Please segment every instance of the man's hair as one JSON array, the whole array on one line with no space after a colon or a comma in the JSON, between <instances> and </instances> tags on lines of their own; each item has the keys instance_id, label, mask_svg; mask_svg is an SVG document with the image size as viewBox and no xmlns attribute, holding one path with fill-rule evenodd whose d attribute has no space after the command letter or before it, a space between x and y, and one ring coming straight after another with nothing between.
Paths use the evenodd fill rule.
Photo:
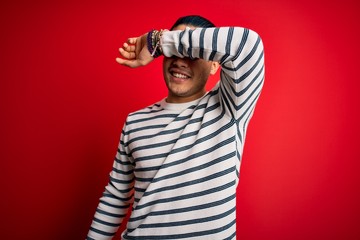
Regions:
<instances>
[{"instance_id":1,"label":"man's hair","mask_svg":"<svg viewBox=\"0 0 360 240\"><path fill-rule=\"evenodd\" d=\"M208 28L215 27L215 26L212 22L205 18L198 15L190 15L188 16L180 17L174 24L171 28L170 30L172 30L178 26L181 25L187 25L195 27L204 28Z\"/></svg>"}]
</instances>

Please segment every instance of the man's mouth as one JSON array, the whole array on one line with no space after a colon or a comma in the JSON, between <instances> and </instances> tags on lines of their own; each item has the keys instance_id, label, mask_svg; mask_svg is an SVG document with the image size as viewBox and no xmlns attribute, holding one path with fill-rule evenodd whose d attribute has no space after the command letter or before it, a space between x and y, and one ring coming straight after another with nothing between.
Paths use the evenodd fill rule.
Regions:
<instances>
[{"instance_id":1,"label":"man's mouth","mask_svg":"<svg viewBox=\"0 0 360 240\"><path fill-rule=\"evenodd\" d=\"M189 76L179 73L173 72L170 74L176 78L185 79L189 78Z\"/></svg>"}]
</instances>

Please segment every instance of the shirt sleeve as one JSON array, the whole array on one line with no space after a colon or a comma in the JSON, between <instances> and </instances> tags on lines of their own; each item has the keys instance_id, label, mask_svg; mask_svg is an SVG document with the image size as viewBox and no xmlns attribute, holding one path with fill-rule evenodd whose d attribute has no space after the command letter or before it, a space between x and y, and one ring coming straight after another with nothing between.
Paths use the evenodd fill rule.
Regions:
<instances>
[{"instance_id":1,"label":"shirt sleeve","mask_svg":"<svg viewBox=\"0 0 360 240\"><path fill-rule=\"evenodd\" d=\"M120 139L116 156L114 160L113 167L109 177L109 182L105 189L102 197L101 197L97 208L89 231L87 237L88 240L93 239L112 239L125 218L133 200L133 188L134 184L133 163L127 152L125 128L126 124L125 123Z\"/></svg>"},{"instance_id":2,"label":"shirt sleeve","mask_svg":"<svg viewBox=\"0 0 360 240\"><path fill-rule=\"evenodd\" d=\"M238 121L241 126L246 125L252 115L254 109L262 88L264 80L264 52L262 40L258 34L250 29L238 27L222 27L218 28L198 28L194 29L186 28L185 30L169 31L163 33L161 41L161 45L164 55L168 57L175 56L180 57L199 58L211 61L219 62L221 66L221 78L219 87L221 104L225 109L227 114Z\"/></svg>"}]
</instances>

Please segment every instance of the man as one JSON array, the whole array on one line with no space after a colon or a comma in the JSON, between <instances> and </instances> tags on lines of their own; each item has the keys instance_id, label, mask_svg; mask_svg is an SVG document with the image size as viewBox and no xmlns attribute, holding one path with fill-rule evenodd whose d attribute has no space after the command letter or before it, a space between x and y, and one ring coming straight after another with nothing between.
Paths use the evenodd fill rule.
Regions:
<instances>
[{"instance_id":1,"label":"man","mask_svg":"<svg viewBox=\"0 0 360 240\"><path fill-rule=\"evenodd\" d=\"M215 28L211 22L199 16L187 16L179 19L169 31L153 31L136 38L129 38L120 50L121 58L116 59L118 63L133 68L150 64L158 55L164 55L163 64L163 74L168 90L168 96L163 100L139 111L129 114L123 129L116 157L108 184L97 208L87 239L110 239L115 234L132 204L132 211L126 229L122 234L122 239L236 239L236 188L239 178L240 165L247 127L263 85L264 75L264 58L262 41L256 33L248 29L237 27L227 27ZM206 92L205 85L209 76L215 73L221 65L221 79L210 92Z\"/></svg>"}]
</instances>

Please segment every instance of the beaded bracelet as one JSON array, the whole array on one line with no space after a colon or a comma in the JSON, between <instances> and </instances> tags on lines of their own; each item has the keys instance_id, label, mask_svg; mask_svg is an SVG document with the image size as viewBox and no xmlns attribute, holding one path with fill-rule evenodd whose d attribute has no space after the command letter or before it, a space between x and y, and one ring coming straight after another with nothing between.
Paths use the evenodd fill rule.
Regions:
<instances>
[{"instance_id":1,"label":"beaded bracelet","mask_svg":"<svg viewBox=\"0 0 360 240\"><path fill-rule=\"evenodd\" d=\"M156 30L152 30L148 32L147 39L147 46L149 51L154 58L156 58L162 55L162 49L160 45L160 41L162 34L165 31L163 30L158 31Z\"/></svg>"},{"instance_id":2,"label":"beaded bracelet","mask_svg":"<svg viewBox=\"0 0 360 240\"><path fill-rule=\"evenodd\" d=\"M152 37L153 39L152 35L153 37L153 31L155 30L152 30L148 32L147 37L147 46L148 50L150 53L151 55L154 49L153 50L153 45L152 41L153 43Z\"/></svg>"}]
</instances>

